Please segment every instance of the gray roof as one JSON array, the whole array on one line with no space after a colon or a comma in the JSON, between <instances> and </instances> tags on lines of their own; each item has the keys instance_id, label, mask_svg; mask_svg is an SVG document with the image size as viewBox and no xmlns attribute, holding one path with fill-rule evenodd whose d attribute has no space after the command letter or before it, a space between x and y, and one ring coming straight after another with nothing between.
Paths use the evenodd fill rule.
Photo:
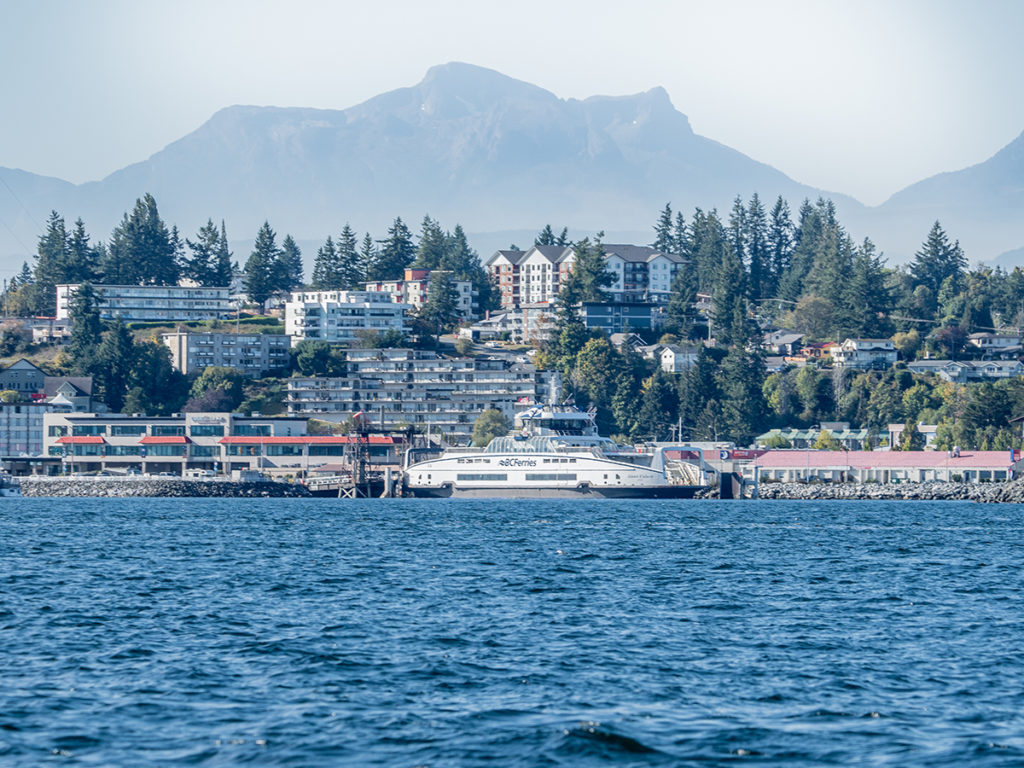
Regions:
<instances>
[{"instance_id":1,"label":"gray roof","mask_svg":"<svg viewBox=\"0 0 1024 768\"><path fill-rule=\"evenodd\" d=\"M652 247L627 244L603 244L604 252L609 255L615 255L627 262L646 263L658 257L663 257L674 263L682 263L686 261L680 256L663 252Z\"/></svg>"},{"instance_id":2,"label":"gray roof","mask_svg":"<svg viewBox=\"0 0 1024 768\"><path fill-rule=\"evenodd\" d=\"M565 256L567 252L572 252L572 248L566 246L548 245L546 246L534 246L525 253L529 253L538 252L550 261L555 262L561 261Z\"/></svg>"},{"instance_id":3,"label":"gray roof","mask_svg":"<svg viewBox=\"0 0 1024 768\"><path fill-rule=\"evenodd\" d=\"M93 377L89 376L79 377L60 377L48 376L44 378L44 394L47 398L55 396L62 384L66 382L72 385L77 391L80 396L91 396L93 384Z\"/></svg>"},{"instance_id":4,"label":"gray roof","mask_svg":"<svg viewBox=\"0 0 1024 768\"><path fill-rule=\"evenodd\" d=\"M485 262L485 266L491 264L500 257L503 257L516 266L525 256L526 251L506 249L499 249Z\"/></svg>"}]
</instances>

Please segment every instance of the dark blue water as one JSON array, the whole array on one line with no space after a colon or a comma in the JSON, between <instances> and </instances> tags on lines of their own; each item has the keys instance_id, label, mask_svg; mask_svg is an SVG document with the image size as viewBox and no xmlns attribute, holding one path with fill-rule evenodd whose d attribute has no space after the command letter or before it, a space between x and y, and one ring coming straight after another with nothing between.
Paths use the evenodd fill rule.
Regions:
<instances>
[{"instance_id":1,"label":"dark blue water","mask_svg":"<svg viewBox=\"0 0 1024 768\"><path fill-rule=\"evenodd\" d=\"M787 764L1016 765L1024 764L1024 508L953 503L296 501L292 500L65 500L0 499L0 765L261 765L506 766Z\"/></svg>"}]
</instances>

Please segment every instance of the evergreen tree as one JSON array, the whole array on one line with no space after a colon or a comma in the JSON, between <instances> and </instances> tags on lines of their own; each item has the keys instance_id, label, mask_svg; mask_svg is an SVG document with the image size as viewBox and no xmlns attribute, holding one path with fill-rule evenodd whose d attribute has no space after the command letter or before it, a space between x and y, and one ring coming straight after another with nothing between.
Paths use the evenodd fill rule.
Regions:
<instances>
[{"instance_id":1,"label":"evergreen tree","mask_svg":"<svg viewBox=\"0 0 1024 768\"><path fill-rule=\"evenodd\" d=\"M340 281L338 259L338 254L331 236L328 236L324 245L319 248L315 257L310 286L312 290L323 291L340 289Z\"/></svg>"},{"instance_id":2,"label":"evergreen tree","mask_svg":"<svg viewBox=\"0 0 1024 768\"><path fill-rule=\"evenodd\" d=\"M280 259L281 252L276 243L276 234L266 221L258 231L253 250L245 265L243 282L249 299L262 307L276 288L275 281L277 277L275 273Z\"/></svg>"},{"instance_id":3,"label":"evergreen tree","mask_svg":"<svg viewBox=\"0 0 1024 768\"><path fill-rule=\"evenodd\" d=\"M534 246L546 246L555 245L557 240L550 224L546 224L544 228L540 231L534 241Z\"/></svg>"},{"instance_id":4,"label":"evergreen tree","mask_svg":"<svg viewBox=\"0 0 1024 768\"><path fill-rule=\"evenodd\" d=\"M604 232L600 232L592 244L588 237L575 245L574 249L575 259L570 274L560 293L565 296L565 302L575 307L584 302L603 302L609 300L609 295L605 289L614 284L615 277L607 268L607 258L601 240Z\"/></svg>"},{"instance_id":5,"label":"evergreen tree","mask_svg":"<svg viewBox=\"0 0 1024 768\"><path fill-rule=\"evenodd\" d=\"M677 420L679 404L678 395L669 374L658 368L653 375L644 382L638 417L638 421L642 435L654 440L663 440L668 438L670 430Z\"/></svg>"},{"instance_id":6,"label":"evergreen tree","mask_svg":"<svg viewBox=\"0 0 1024 768\"><path fill-rule=\"evenodd\" d=\"M378 272L379 253L376 246L376 242L368 231L363 238L359 253L360 270L366 281L378 280L379 278L375 276Z\"/></svg>"},{"instance_id":7,"label":"evergreen tree","mask_svg":"<svg viewBox=\"0 0 1024 768\"><path fill-rule=\"evenodd\" d=\"M343 228L337 243L337 279L341 290L352 290L360 288L365 281L364 262L357 249L357 240L354 232L346 222ZM370 246L374 245L370 239Z\"/></svg>"},{"instance_id":8,"label":"evergreen tree","mask_svg":"<svg viewBox=\"0 0 1024 768\"><path fill-rule=\"evenodd\" d=\"M71 360L72 370L77 375L86 375L92 370L96 350L102 339L103 325L98 307L98 298L92 285L87 282L80 285L69 303L69 315L71 323L70 334L66 352Z\"/></svg>"},{"instance_id":9,"label":"evergreen tree","mask_svg":"<svg viewBox=\"0 0 1024 768\"><path fill-rule=\"evenodd\" d=\"M750 300L757 301L774 296L771 292L771 256L769 248L769 231L766 213L757 193L754 193L746 211L747 247L747 271L749 276L748 289Z\"/></svg>"},{"instance_id":10,"label":"evergreen tree","mask_svg":"<svg viewBox=\"0 0 1024 768\"><path fill-rule=\"evenodd\" d=\"M287 293L302 287L304 280L304 267L300 249L290 234L287 234L283 241L274 270L274 290Z\"/></svg>"},{"instance_id":11,"label":"evergreen tree","mask_svg":"<svg viewBox=\"0 0 1024 768\"><path fill-rule=\"evenodd\" d=\"M747 314L746 284L743 266L738 255L728 244L723 242L712 292L713 336L720 346L745 345L752 335Z\"/></svg>"},{"instance_id":12,"label":"evergreen tree","mask_svg":"<svg viewBox=\"0 0 1024 768\"><path fill-rule=\"evenodd\" d=\"M695 270L688 264L683 264L678 267L672 281L670 294L666 308L666 320L663 328L665 332L676 334L684 338L690 338L693 334L694 326L698 316L696 305L697 297L697 278Z\"/></svg>"},{"instance_id":13,"label":"evergreen tree","mask_svg":"<svg viewBox=\"0 0 1024 768\"><path fill-rule=\"evenodd\" d=\"M444 329L450 326L458 317L458 299L451 273L447 271L435 270L430 275L428 287L428 298L421 311L421 317L428 321L436 331L437 335Z\"/></svg>"},{"instance_id":14,"label":"evergreen tree","mask_svg":"<svg viewBox=\"0 0 1024 768\"><path fill-rule=\"evenodd\" d=\"M433 270L439 268L447 250L446 237L438 222L428 215L422 220L421 231L414 267Z\"/></svg>"},{"instance_id":15,"label":"evergreen tree","mask_svg":"<svg viewBox=\"0 0 1024 768\"><path fill-rule=\"evenodd\" d=\"M189 254L182 259L181 271L182 277L190 279L203 286L218 285L214 280L215 265L221 248L220 233L210 218L207 223L199 229L195 240L185 239Z\"/></svg>"},{"instance_id":16,"label":"evergreen tree","mask_svg":"<svg viewBox=\"0 0 1024 768\"><path fill-rule=\"evenodd\" d=\"M563 227L560 233L555 242L555 245L562 247L568 247L574 244L569 240L567 227Z\"/></svg>"},{"instance_id":17,"label":"evergreen tree","mask_svg":"<svg viewBox=\"0 0 1024 768\"><path fill-rule=\"evenodd\" d=\"M33 313L51 316L56 315L56 285L63 282L63 267L67 262L68 240L64 219L55 211L51 211L44 234L40 237L35 257L36 261L34 270L35 302Z\"/></svg>"},{"instance_id":18,"label":"evergreen tree","mask_svg":"<svg viewBox=\"0 0 1024 768\"><path fill-rule=\"evenodd\" d=\"M737 196L734 200L733 207L729 217L728 240L730 246L742 264L746 263L748 248L748 232L747 211L741 197Z\"/></svg>"},{"instance_id":19,"label":"evergreen tree","mask_svg":"<svg viewBox=\"0 0 1024 768\"><path fill-rule=\"evenodd\" d=\"M234 277L235 267L231 260L233 255L230 251L224 222L222 219L217 250L214 256L212 269L209 277L210 281L209 285L217 287L225 287L230 286Z\"/></svg>"},{"instance_id":20,"label":"evergreen tree","mask_svg":"<svg viewBox=\"0 0 1024 768\"><path fill-rule=\"evenodd\" d=\"M675 216L673 235L673 245L675 249L674 253L685 258L689 258L692 252L689 233L683 214L678 211Z\"/></svg>"},{"instance_id":21,"label":"evergreen tree","mask_svg":"<svg viewBox=\"0 0 1024 768\"><path fill-rule=\"evenodd\" d=\"M718 377L718 386L723 398L721 430L739 445L749 445L764 427L764 416L766 409L763 397L765 374L764 364L759 354L750 352L741 345L734 345L722 362Z\"/></svg>"},{"instance_id":22,"label":"evergreen tree","mask_svg":"<svg viewBox=\"0 0 1024 768\"><path fill-rule=\"evenodd\" d=\"M799 223L794 233L792 247L789 258L789 268L779 275L778 297L786 301L795 302L803 292L804 280L811 270L814 259L814 249L820 238L822 224L819 212L806 198L802 203L799 213Z\"/></svg>"},{"instance_id":23,"label":"evergreen tree","mask_svg":"<svg viewBox=\"0 0 1024 768\"><path fill-rule=\"evenodd\" d=\"M63 270L62 282L72 284L95 281L98 276L98 250L89 244L90 237L86 232L83 220L79 217L75 223L67 242L67 260Z\"/></svg>"},{"instance_id":24,"label":"evergreen tree","mask_svg":"<svg viewBox=\"0 0 1024 768\"><path fill-rule=\"evenodd\" d=\"M846 330L851 336L865 338L883 338L893 334L892 324L888 319L893 304L882 257L876 254L875 246L868 238L855 252L850 273L843 284L843 301L846 308L844 314L852 320Z\"/></svg>"},{"instance_id":25,"label":"evergreen tree","mask_svg":"<svg viewBox=\"0 0 1024 768\"><path fill-rule=\"evenodd\" d=\"M673 228L673 216L670 204L666 203L665 207L660 214L657 223L654 225L655 237L652 247L664 253L678 253L674 239Z\"/></svg>"},{"instance_id":26,"label":"evergreen tree","mask_svg":"<svg viewBox=\"0 0 1024 768\"><path fill-rule=\"evenodd\" d=\"M769 267L769 275L764 293L771 297L778 297L780 282L790 269L790 263L793 245L793 230L788 203L779 195L771 213L768 233Z\"/></svg>"},{"instance_id":27,"label":"evergreen tree","mask_svg":"<svg viewBox=\"0 0 1024 768\"><path fill-rule=\"evenodd\" d=\"M102 265L105 283L129 285L176 285L179 277L179 267L171 234L160 217L155 199L147 193L142 199L138 199L132 212L126 214L111 236L106 262Z\"/></svg>"},{"instance_id":28,"label":"evergreen tree","mask_svg":"<svg viewBox=\"0 0 1024 768\"><path fill-rule=\"evenodd\" d=\"M380 241L381 249L369 276L370 281L402 279L405 270L414 260L416 256L416 249L413 243L411 233L399 216L388 230L386 240Z\"/></svg>"},{"instance_id":29,"label":"evergreen tree","mask_svg":"<svg viewBox=\"0 0 1024 768\"><path fill-rule=\"evenodd\" d=\"M440 264L441 268L451 271L456 280L470 280L475 297L476 310L486 310L495 308L497 304L497 296L486 270L482 266L477 252L469 246L468 242L461 224L456 224L453 232L445 237L445 252Z\"/></svg>"},{"instance_id":30,"label":"evergreen tree","mask_svg":"<svg viewBox=\"0 0 1024 768\"><path fill-rule=\"evenodd\" d=\"M948 278L953 278L957 283L962 278L966 267L966 259L958 241L950 244L948 237L938 221L936 221L922 247L916 254L909 267L909 271L916 285L924 285L937 295L944 281Z\"/></svg>"},{"instance_id":31,"label":"evergreen tree","mask_svg":"<svg viewBox=\"0 0 1024 768\"><path fill-rule=\"evenodd\" d=\"M133 338L121 318L117 317L112 323L97 352L93 374L98 384L101 399L113 413L122 413L126 395L132 383L132 373L135 363L135 347Z\"/></svg>"}]
</instances>

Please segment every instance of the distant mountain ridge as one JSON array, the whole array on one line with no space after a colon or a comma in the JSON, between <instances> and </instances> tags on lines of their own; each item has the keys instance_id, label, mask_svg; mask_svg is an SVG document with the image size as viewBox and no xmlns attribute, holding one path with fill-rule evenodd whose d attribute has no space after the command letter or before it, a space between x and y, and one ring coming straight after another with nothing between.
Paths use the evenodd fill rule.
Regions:
<instances>
[{"instance_id":1,"label":"distant mountain ridge","mask_svg":"<svg viewBox=\"0 0 1024 768\"><path fill-rule=\"evenodd\" d=\"M831 196L854 237L871 236L881 248L905 260L921 242L934 218L953 219L957 211L932 216L940 207L922 202L929 194L941 200L960 199L932 189L927 180L905 190L878 209L867 209L852 198L799 184L779 171L692 131L688 117L674 108L665 90L659 87L636 95L564 100L539 87L469 64L451 63L430 69L420 84L387 92L344 110L239 106L219 110L202 126L139 163L125 167L102 180L79 185L1 168L0 176L18 198L0 189L0 217L31 250L49 210L55 209L71 221L81 215L94 238L105 240L123 213L146 191L156 196L163 218L189 236L208 218L225 219L231 239L250 239L263 221L302 240L320 242L346 224L380 238L395 216L401 215L414 230L425 213L449 228L460 222L484 254L495 243L484 233L504 231L537 232L546 222L576 232L648 232L666 201L688 218L695 206L727 213L736 194L746 199L756 190L768 206L780 193L790 201L794 214L803 197ZM998 237L988 238L989 257L1024 244L1015 227L999 221ZM14 268L27 255L6 229L0 229L0 267ZM976 178L978 206L983 204L986 179L1000 177L995 170ZM948 224L945 229L964 243L970 257L973 236ZM1019 149L1009 159L1019 163Z\"/></svg>"}]
</instances>

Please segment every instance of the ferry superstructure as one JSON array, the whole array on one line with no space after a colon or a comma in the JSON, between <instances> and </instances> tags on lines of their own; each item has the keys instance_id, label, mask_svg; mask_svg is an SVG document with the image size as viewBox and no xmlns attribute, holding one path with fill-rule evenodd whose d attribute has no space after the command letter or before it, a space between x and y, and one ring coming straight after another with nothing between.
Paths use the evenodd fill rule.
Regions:
<instances>
[{"instance_id":1,"label":"ferry superstructure","mask_svg":"<svg viewBox=\"0 0 1024 768\"><path fill-rule=\"evenodd\" d=\"M442 497L558 498L563 497L648 498L686 498L711 484L701 450L686 446L624 447L599 435L592 415L573 408L544 406L530 409L516 415L514 432L508 436L496 437L483 449L449 448L439 456L416 461L415 457L427 451L413 448L407 453L404 474L406 492L416 496Z\"/></svg>"}]
</instances>

